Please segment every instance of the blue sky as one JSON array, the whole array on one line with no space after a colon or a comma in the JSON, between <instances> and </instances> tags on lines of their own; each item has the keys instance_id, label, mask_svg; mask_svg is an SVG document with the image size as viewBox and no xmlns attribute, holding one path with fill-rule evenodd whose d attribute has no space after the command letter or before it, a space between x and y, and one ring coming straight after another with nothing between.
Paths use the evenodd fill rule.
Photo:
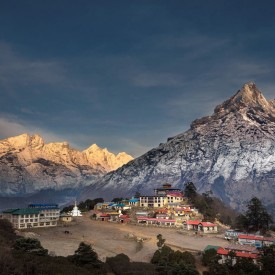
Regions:
<instances>
[{"instance_id":1,"label":"blue sky","mask_svg":"<svg viewBox=\"0 0 275 275\"><path fill-rule=\"evenodd\" d=\"M172 136L187 130L192 120L212 113L215 106L233 95L245 82L254 81L267 98L275 98L275 20L274 11L275 5L273 1L195 1L130 0L76 1L40 1L0 0L0 139L26 132L41 134L47 142L67 140L73 147L81 150L95 143L114 152L125 151L137 157Z\"/></svg>"}]
</instances>

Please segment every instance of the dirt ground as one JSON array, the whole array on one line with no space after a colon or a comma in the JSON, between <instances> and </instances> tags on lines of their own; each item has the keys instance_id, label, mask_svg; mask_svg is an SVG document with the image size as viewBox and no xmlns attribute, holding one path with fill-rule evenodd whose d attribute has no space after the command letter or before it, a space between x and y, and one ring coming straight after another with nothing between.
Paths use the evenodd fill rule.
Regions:
<instances>
[{"instance_id":1,"label":"dirt ground","mask_svg":"<svg viewBox=\"0 0 275 275\"><path fill-rule=\"evenodd\" d=\"M204 249L208 244L222 246L228 243L221 236L212 235L196 236L191 233L187 234L180 234L177 229L169 228L161 228L121 224L106 222L92 220L87 216L77 218L76 223L70 224L66 227L60 226L53 228L38 228L24 233L24 235L38 238L41 242L42 246L58 256L65 256L72 255L81 241L89 243L98 254L100 259L104 261L107 257L111 257L121 253L127 254L132 261L136 261L149 262L157 248L156 242L157 242L156 236L161 233L166 240L166 244L175 250L181 250L200 251ZM127 237L134 235L139 238L147 238L140 247L135 240ZM65 229L69 234L64 233Z\"/></svg>"}]
</instances>

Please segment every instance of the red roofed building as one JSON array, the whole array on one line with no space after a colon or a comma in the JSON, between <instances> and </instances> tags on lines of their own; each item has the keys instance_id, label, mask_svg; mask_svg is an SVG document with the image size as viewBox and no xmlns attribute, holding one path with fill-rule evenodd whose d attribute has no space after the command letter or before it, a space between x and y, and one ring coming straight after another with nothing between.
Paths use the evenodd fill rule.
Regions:
<instances>
[{"instance_id":1,"label":"red roofed building","mask_svg":"<svg viewBox=\"0 0 275 275\"><path fill-rule=\"evenodd\" d=\"M170 226L175 226L176 222L176 220L172 219L149 218L147 217L138 217L137 220L138 223L141 224L151 225L162 226L167 226L172 227Z\"/></svg>"},{"instance_id":2,"label":"red roofed building","mask_svg":"<svg viewBox=\"0 0 275 275\"><path fill-rule=\"evenodd\" d=\"M130 222L130 217L127 215L120 215L119 218L120 223L126 223Z\"/></svg>"},{"instance_id":3,"label":"red roofed building","mask_svg":"<svg viewBox=\"0 0 275 275\"><path fill-rule=\"evenodd\" d=\"M100 216L101 221L109 221L110 219L110 215L108 214L102 213Z\"/></svg>"},{"instance_id":4,"label":"red roofed building","mask_svg":"<svg viewBox=\"0 0 275 275\"><path fill-rule=\"evenodd\" d=\"M217 250L217 254L221 256L221 261L220 259L219 263L223 264L227 262L228 259L232 257L229 252L233 252L234 254L232 261L233 266L235 263L236 265L236 258L240 257L241 258L248 258L252 259L255 264L257 264L257 259L259 258L259 254L258 252L254 253L245 251L240 251L232 249L224 248L220 248Z\"/></svg>"},{"instance_id":5,"label":"red roofed building","mask_svg":"<svg viewBox=\"0 0 275 275\"><path fill-rule=\"evenodd\" d=\"M266 237L257 235L251 235L242 234L238 235L238 242L241 244L245 244L252 245L256 247L261 247L266 246L275 245L275 238Z\"/></svg>"},{"instance_id":6,"label":"red roofed building","mask_svg":"<svg viewBox=\"0 0 275 275\"><path fill-rule=\"evenodd\" d=\"M183 222L183 228L189 230L200 231L204 233L216 233L218 232L217 227L217 225L213 223L209 222L203 222L196 220L188 220Z\"/></svg>"}]
</instances>

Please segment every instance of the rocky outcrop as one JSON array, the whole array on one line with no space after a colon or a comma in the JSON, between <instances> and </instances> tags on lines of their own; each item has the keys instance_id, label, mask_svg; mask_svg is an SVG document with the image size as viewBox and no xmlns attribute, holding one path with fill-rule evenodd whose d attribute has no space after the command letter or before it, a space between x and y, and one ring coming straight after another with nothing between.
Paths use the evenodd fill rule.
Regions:
<instances>
[{"instance_id":1,"label":"rocky outcrop","mask_svg":"<svg viewBox=\"0 0 275 275\"><path fill-rule=\"evenodd\" d=\"M190 181L194 182L199 192L212 191L215 195L234 208L242 208L252 196L256 196L263 200L266 205L273 205L275 196L275 109L274 100L268 101L257 88L254 83L247 83L231 98L215 108L214 114L194 121L188 131L171 138L165 143L151 150L142 156L113 172L109 173L95 182L87 188L80 198L97 197L131 196L137 191L143 193L151 193L152 189L166 182L178 187L183 188L185 182Z\"/></svg>"},{"instance_id":2,"label":"rocky outcrop","mask_svg":"<svg viewBox=\"0 0 275 275\"><path fill-rule=\"evenodd\" d=\"M59 190L67 188L77 188L82 187L90 183L94 179L103 175L110 171L114 170L133 159L133 158L125 153L120 153L117 155L110 153L106 148L102 149L95 144L82 152L71 148L67 142L45 144L42 138L38 135L31 136L27 134L23 134L19 136L10 138L0 141L0 195L17 195L30 193L49 188Z\"/></svg>"}]
</instances>

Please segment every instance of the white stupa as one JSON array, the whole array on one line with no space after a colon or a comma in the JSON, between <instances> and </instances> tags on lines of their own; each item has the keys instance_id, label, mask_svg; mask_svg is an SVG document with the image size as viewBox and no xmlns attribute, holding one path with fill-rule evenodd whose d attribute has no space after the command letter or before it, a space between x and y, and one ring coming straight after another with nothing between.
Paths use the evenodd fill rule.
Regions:
<instances>
[{"instance_id":1,"label":"white stupa","mask_svg":"<svg viewBox=\"0 0 275 275\"><path fill-rule=\"evenodd\" d=\"M73 209L70 213L71 215L75 217L78 216L82 216L81 212L78 208L76 203L76 199L75 201L75 205Z\"/></svg>"}]
</instances>

